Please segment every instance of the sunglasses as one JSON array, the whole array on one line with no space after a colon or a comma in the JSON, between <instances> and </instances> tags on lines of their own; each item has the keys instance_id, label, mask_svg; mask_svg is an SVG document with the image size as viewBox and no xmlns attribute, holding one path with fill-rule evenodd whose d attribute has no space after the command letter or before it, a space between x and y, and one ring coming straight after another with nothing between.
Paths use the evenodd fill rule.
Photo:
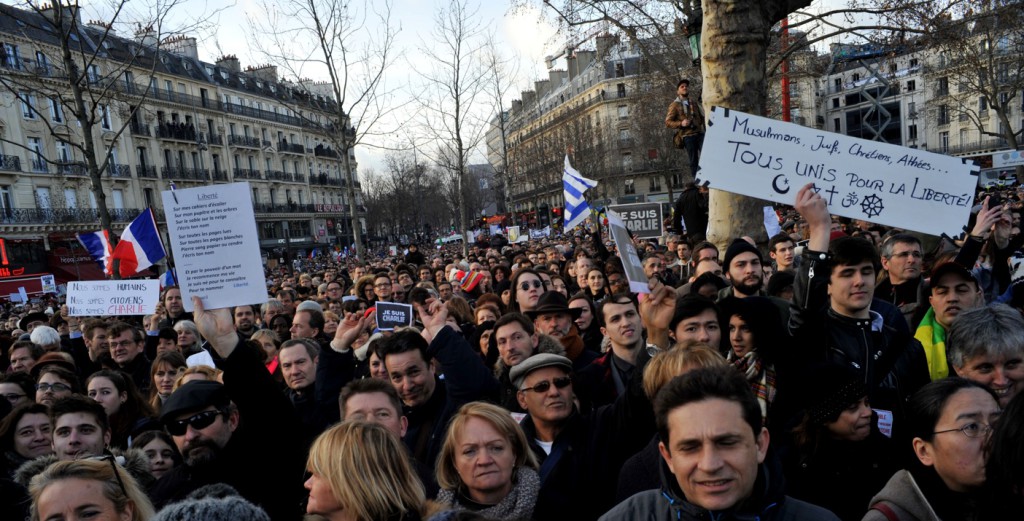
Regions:
<instances>
[{"instance_id":1,"label":"sunglasses","mask_svg":"<svg viewBox=\"0 0 1024 521\"><path fill-rule=\"evenodd\" d=\"M36 384L36 390L43 392L47 392L51 391L56 393L67 392L71 390L71 387L65 384L61 383L56 383L50 384L46 383Z\"/></svg>"},{"instance_id":2,"label":"sunglasses","mask_svg":"<svg viewBox=\"0 0 1024 521\"><path fill-rule=\"evenodd\" d=\"M546 380L538 383L531 387L526 387L519 390L522 391L533 391L539 393L545 393L550 389L552 384L558 389L563 389L571 384L571 377L567 376L562 376L549 381Z\"/></svg>"},{"instance_id":3,"label":"sunglasses","mask_svg":"<svg viewBox=\"0 0 1024 521\"><path fill-rule=\"evenodd\" d=\"M168 432L173 436L183 436L187 431L187 427L190 426L194 429L198 430L208 427L215 421L217 417L224 413L218 410L206 411L198 413L186 419L169 422L166 426Z\"/></svg>"},{"instance_id":4,"label":"sunglasses","mask_svg":"<svg viewBox=\"0 0 1024 521\"><path fill-rule=\"evenodd\" d=\"M531 287L535 289L539 289L543 286L543 282L539 280L534 280L532 281L525 281L521 282L519 286L520 290L524 291L528 291Z\"/></svg>"}]
</instances>

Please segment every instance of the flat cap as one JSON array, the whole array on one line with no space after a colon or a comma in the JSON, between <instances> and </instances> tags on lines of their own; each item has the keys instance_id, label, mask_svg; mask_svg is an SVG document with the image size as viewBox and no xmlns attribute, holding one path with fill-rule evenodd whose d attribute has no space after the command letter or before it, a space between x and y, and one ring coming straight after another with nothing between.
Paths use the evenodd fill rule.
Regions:
<instances>
[{"instance_id":1,"label":"flat cap","mask_svg":"<svg viewBox=\"0 0 1024 521\"><path fill-rule=\"evenodd\" d=\"M216 381L202 380L193 380L181 386L178 390L174 391L161 407L160 420L164 423L171 421L178 415L185 412L196 411L212 406L219 408L227 407L230 403L230 398L224 385Z\"/></svg>"},{"instance_id":2,"label":"flat cap","mask_svg":"<svg viewBox=\"0 0 1024 521\"><path fill-rule=\"evenodd\" d=\"M517 390L521 388L527 376L535 370L547 367L561 367L567 372L571 372L572 368L572 362L566 357L550 353L542 353L531 356L510 370L510 378Z\"/></svg>"}]
</instances>

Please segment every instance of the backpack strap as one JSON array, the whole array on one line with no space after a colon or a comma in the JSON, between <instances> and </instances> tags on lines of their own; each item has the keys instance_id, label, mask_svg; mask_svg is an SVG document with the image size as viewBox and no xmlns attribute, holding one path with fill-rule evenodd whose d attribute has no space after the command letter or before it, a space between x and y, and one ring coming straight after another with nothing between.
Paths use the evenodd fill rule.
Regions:
<instances>
[{"instance_id":1,"label":"backpack strap","mask_svg":"<svg viewBox=\"0 0 1024 521\"><path fill-rule=\"evenodd\" d=\"M878 502L871 506L869 510L876 510L882 513L888 521L899 521L899 517L896 513L887 503L883 502Z\"/></svg>"}]
</instances>

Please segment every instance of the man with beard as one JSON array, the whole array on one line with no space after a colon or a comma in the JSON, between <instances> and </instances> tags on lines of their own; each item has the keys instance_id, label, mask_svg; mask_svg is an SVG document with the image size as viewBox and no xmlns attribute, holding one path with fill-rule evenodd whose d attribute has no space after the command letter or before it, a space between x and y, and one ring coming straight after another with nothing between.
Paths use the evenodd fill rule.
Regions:
<instances>
[{"instance_id":1,"label":"man with beard","mask_svg":"<svg viewBox=\"0 0 1024 521\"><path fill-rule=\"evenodd\" d=\"M763 259L760 251L752 244L745 239L741 238L733 241L726 250L724 258L724 266L726 273L726 278L732 285L719 291L717 301L720 305L726 298L745 298L751 296L760 296L769 298L778 308L784 324L789 322L789 302L775 297L770 297L763 289L764 284Z\"/></svg>"},{"instance_id":2,"label":"man with beard","mask_svg":"<svg viewBox=\"0 0 1024 521\"><path fill-rule=\"evenodd\" d=\"M249 305L243 305L232 308L232 312L236 329L243 339L247 340L257 331L256 322L256 311L255 306Z\"/></svg>"},{"instance_id":3,"label":"man with beard","mask_svg":"<svg viewBox=\"0 0 1024 521\"><path fill-rule=\"evenodd\" d=\"M563 346L565 356L573 362L573 369L578 372L595 361L598 357L596 353L585 349L583 341L574 322L582 312L580 308L573 309L569 308L567 298L557 291L548 291L541 295L534 310L524 312L531 319L538 333L555 338Z\"/></svg>"},{"instance_id":4,"label":"man with beard","mask_svg":"<svg viewBox=\"0 0 1024 521\"><path fill-rule=\"evenodd\" d=\"M203 380L190 381L174 392L163 404L160 418L184 458L184 462L158 480L150 490L150 496L159 508L170 502L182 499L198 488L217 483L224 483L234 488L246 499L263 507L272 519L297 519L300 514L298 506L302 497L303 446L294 411L288 400L280 391L255 350L245 348L238 335L229 307L206 311L198 298L194 298L195 321L200 332L219 357L216 365L224 371L224 384ZM267 453L267 440L273 440L273 453Z\"/></svg>"}]
</instances>

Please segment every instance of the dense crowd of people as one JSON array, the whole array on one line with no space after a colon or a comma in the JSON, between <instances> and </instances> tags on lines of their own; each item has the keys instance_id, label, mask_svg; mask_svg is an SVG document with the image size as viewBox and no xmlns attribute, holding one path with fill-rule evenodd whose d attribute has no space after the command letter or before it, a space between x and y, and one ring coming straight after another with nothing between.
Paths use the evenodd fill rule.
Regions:
<instances>
[{"instance_id":1,"label":"dense crowd of people","mask_svg":"<svg viewBox=\"0 0 1024 521\"><path fill-rule=\"evenodd\" d=\"M596 228L511 245L500 234L467 247L449 246L363 260L321 257L267 270L267 301L209 310L197 299L186 309L179 287L164 287L155 315L74 317L57 297L7 309L0 334L3 373L0 379L0 511L3 519L184 520L254 519L405 520L634 520L954 520L1011 519L1024 512L1024 392L1024 272L1018 191L980 195L963 239L932 238L830 215L824 200L808 186L799 191L794 208L779 209L783 230L762 249L748 238L735 238L722 250L699 234L670 233L655 241L637 241L649 292L632 294L618 249ZM375 309L382 302L408 303L414 310L413 326L379 329ZM701 190L692 186L676 226L698 230L691 216L706 211Z\"/></svg>"}]
</instances>

